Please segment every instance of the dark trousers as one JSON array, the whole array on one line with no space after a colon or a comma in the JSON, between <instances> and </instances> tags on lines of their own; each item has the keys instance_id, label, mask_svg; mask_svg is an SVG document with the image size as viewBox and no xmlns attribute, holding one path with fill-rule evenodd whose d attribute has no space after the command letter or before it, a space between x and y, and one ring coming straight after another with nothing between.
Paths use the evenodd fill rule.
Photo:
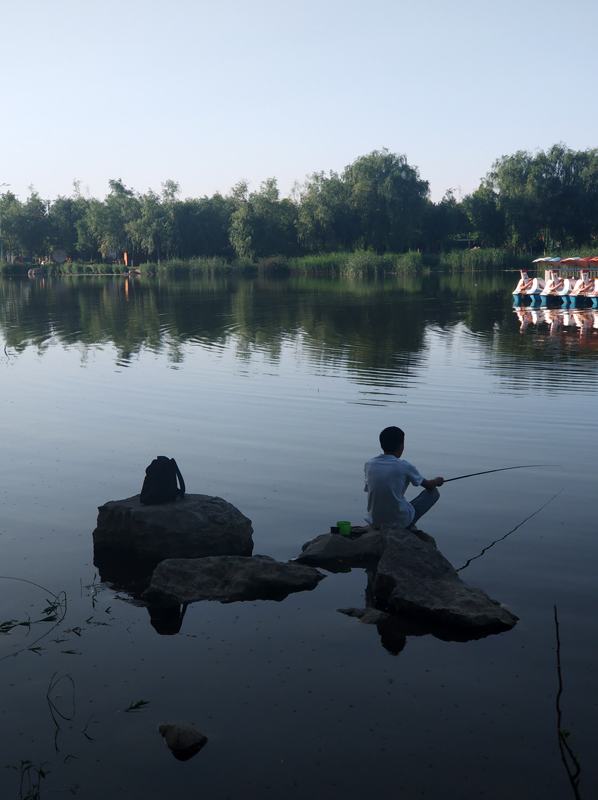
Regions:
<instances>
[{"instance_id":1,"label":"dark trousers","mask_svg":"<svg viewBox=\"0 0 598 800\"><path fill-rule=\"evenodd\" d=\"M415 511L415 516L411 524L406 529L411 529L420 518L431 509L433 505L437 502L440 496L438 489L436 488L430 490L424 490L410 502Z\"/></svg>"}]
</instances>

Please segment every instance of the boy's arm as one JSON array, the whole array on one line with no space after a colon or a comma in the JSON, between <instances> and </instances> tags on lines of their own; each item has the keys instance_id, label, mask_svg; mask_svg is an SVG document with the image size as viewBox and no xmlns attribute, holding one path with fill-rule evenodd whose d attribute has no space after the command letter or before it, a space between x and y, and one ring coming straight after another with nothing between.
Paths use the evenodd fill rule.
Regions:
<instances>
[{"instance_id":1,"label":"boy's arm","mask_svg":"<svg viewBox=\"0 0 598 800\"><path fill-rule=\"evenodd\" d=\"M426 479L423 479L421 484L426 490L430 490L435 488L440 487L445 483L444 478L440 477L435 478L430 480Z\"/></svg>"}]
</instances>

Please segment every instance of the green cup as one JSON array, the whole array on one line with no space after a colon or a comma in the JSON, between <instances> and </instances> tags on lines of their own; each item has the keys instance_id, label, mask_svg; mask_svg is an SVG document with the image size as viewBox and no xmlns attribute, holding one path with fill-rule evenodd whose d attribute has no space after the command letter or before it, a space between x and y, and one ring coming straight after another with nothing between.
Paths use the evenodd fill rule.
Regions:
<instances>
[{"instance_id":1,"label":"green cup","mask_svg":"<svg viewBox=\"0 0 598 800\"><path fill-rule=\"evenodd\" d=\"M339 530L339 534L346 536L349 536L351 532L351 523L348 521L337 521L337 526Z\"/></svg>"}]
</instances>

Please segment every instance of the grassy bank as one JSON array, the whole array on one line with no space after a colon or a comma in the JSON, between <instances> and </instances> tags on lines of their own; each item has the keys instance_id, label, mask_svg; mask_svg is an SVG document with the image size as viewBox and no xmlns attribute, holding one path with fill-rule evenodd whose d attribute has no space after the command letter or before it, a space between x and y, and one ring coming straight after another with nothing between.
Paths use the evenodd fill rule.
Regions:
<instances>
[{"instance_id":1,"label":"grassy bank","mask_svg":"<svg viewBox=\"0 0 598 800\"><path fill-rule=\"evenodd\" d=\"M142 274L199 275L209 276L266 274L271 275L302 275L352 277L381 276L387 274L420 274L436 271L446 272L499 271L530 266L530 256L514 255L499 249L462 250L436 255L411 252L401 254L378 254L370 252L333 253L290 258L282 256L276 256L254 260L239 260L231 262L219 257L163 260L159 263L154 262L142 263L134 268ZM114 264L73 262L60 265L48 264L45 269L48 274L120 274L128 271L127 266ZM1 273L7 275L26 275L31 265L2 264Z\"/></svg>"}]
</instances>

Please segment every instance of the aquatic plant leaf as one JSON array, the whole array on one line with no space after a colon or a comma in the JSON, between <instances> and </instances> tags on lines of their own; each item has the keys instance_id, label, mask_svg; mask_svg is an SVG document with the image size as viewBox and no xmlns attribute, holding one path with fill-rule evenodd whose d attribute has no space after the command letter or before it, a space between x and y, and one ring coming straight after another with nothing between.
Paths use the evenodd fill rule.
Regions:
<instances>
[{"instance_id":1,"label":"aquatic plant leaf","mask_svg":"<svg viewBox=\"0 0 598 800\"><path fill-rule=\"evenodd\" d=\"M127 712L140 710L149 704L150 701L140 700L136 702L132 702L124 711Z\"/></svg>"}]
</instances>

